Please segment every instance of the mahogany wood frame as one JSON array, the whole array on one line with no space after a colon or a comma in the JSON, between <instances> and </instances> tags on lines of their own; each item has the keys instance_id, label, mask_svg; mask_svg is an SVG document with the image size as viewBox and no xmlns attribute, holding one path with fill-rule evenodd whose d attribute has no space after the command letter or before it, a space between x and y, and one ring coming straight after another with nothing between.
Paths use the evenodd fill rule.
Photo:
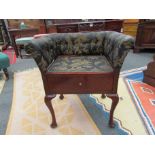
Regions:
<instances>
[{"instance_id":1,"label":"mahogany wood frame","mask_svg":"<svg viewBox=\"0 0 155 155\"><path fill-rule=\"evenodd\" d=\"M114 128L115 124L114 125L113 117L114 111L118 103L119 99L117 92L118 81L120 70L121 69L114 69L113 72L106 73L100 72L49 72L41 72L42 75L45 92L45 102L50 112L52 117L52 121L51 126L53 128L57 127L57 124L54 110L52 104L51 100L57 95L55 94L60 94L60 99L64 98L63 94L83 94L94 93L98 93L102 94L103 99L106 93L106 96L112 99L112 103L110 112L109 123L109 127Z\"/></svg>"}]
</instances>

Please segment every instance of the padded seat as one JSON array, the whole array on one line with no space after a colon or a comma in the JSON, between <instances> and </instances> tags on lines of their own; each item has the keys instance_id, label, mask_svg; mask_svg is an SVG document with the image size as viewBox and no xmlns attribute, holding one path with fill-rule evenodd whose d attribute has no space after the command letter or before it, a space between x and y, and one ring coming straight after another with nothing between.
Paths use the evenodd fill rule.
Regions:
<instances>
[{"instance_id":1,"label":"padded seat","mask_svg":"<svg viewBox=\"0 0 155 155\"><path fill-rule=\"evenodd\" d=\"M28 43L33 39L35 38L32 37L24 37L16 39L16 44L19 45L24 45Z\"/></svg>"},{"instance_id":2,"label":"padded seat","mask_svg":"<svg viewBox=\"0 0 155 155\"><path fill-rule=\"evenodd\" d=\"M110 64L105 57L106 56L58 56L58 57L49 67L47 71L50 72L112 72L113 70L113 69Z\"/></svg>"}]
</instances>

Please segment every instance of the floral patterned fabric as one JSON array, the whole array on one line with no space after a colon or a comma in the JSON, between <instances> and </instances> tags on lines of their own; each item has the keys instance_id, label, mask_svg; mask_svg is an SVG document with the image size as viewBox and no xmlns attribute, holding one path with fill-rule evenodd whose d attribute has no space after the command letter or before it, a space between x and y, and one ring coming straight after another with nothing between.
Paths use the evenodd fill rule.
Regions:
<instances>
[{"instance_id":1,"label":"floral patterned fabric","mask_svg":"<svg viewBox=\"0 0 155 155\"><path fill-rule=\"evenodd\" d=\"M60 56L49 66L48 71L49 72L112 72L113 70L111 66L104 56Z\"/></svg>"},{"instance_id":2,"label":"floral patterned fabric","mask_svg":"<svg viewBox=\"0 0 155 155\"><path fill-rule=\"evenodd\" d=\"M30 44L29 42L25 47L26 52L32 55L39 67L42 72L46 72L49 65L60 55L104 55L108 60L114 69L115 68L121 68L121 67L123 63L124 59L131 48L133 48L134 44L134 38L130 36L120 33L112 31L100 31L102 32L98 32L76 33L57 33L51 34L47 36L32 40Z\"/></svg>"}]
</instances>

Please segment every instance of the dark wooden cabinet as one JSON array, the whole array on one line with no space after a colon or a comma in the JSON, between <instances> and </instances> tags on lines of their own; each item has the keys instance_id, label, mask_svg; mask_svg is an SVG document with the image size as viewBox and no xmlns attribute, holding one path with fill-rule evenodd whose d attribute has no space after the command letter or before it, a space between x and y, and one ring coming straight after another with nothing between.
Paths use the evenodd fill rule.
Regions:
<instances>
[{"instance_id":1,"label":"dark wooden cabinet","mask_svg":"<svg viewBox=\"0 0 155 155\"><path fill-rule=\"evenodd\" d=\"M100 31L104 30L105 26L105 23L103 22L89 22L91 23L87 22L89 23L81 23L78 25L79 29L79 32L92 31Z\"/></svg>"},{"instance_id":2,"label":"dark wooden cabinet","mask_svg":"<svg viewBox=\"0 0 155 155\"><path fill-rule=\"evenodd\" d=\"M155 20L140 20L138 26L138 28L136 38L135 47L134 52L140 52L141 49L155 49Z\"/></svg>"},{"instance_id":3,"label":"dark wooden cabinet","mask_svg":"<svg viewBox=\"0 0 155 155\"><path fill-rule=\"evenodd\" d=\"M105 24L105 28L103 28L107 31L112 31L121 32L123 25L123 20L108 20L110 21L106 21Z\"/></svg>"},{"instance_id":4,"label":"dark wooden cabinet","mask_svg":"<svg viewBox=\"0 0 155 155\"><path fill-rule=\"evenodd\" d=\"M51 33L53 32L53 27L55 31L56 30L57 33L64 33L77 32L81 32L98 31L114 31L121 32L123 23L123 20L99 20L91 21L87 20L89 21L83 21L67 23L68 22L64 23L60 23L56 24L55 23L51 25L47 25L48 29L48 32Z\"/></svg>"},{"instance_id":5,"label":"dark wooden cabinet","mask_svg":"<svg viewBox=\"0 0 155 155\"><path fill-rule=\"evenodd\" d=\"M155 87L155 54L153 60L154 61L152 61L147 65L147 69L145 70L144 71L144 77L143 82L144 82L154 87Z\"/></svg>"},{"instance_id":6,"label":"dark wooden cabinet","mask_svg":"<svg viewBox=\"0 0 155 155\"><path fill-rule=\"evenodd\" d=\"M56 25L57 31L57 33L65 33L78 32L78 25L76 24L59 24L61 25Z\"/></svg>"}]
</instances>

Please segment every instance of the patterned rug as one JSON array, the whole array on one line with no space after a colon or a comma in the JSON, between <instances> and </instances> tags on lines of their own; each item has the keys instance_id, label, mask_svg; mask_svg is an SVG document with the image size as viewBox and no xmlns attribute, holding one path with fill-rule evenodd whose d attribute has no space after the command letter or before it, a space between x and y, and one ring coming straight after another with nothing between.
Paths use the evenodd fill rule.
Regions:
<instances>
[{"instance_id":1,"label":"patterned rug","mask_svg":"<svg viewBox=\"0 0 155 155\"><path fill-rule=\"evenodd\" d=\"M143 78L143 74L142 70L146 68L141 68L138 70L136 70L132 72L127 74L128 75L123 75L125 76L125 80L129 89L130 93L131 92L134 102L143 121L144 122L147 129L150 135L151 134L155 134L155 87L153 87L147 84L142 82Z\"/></svg>"},{"instance_id":2,"label":"patterned rug","mask_svg":"<svg viewBox=\"0 0 155 155\"><path fill-rule=\"evenodd\" d=\"M4 50L3 53L7 54L9 58L10 62L10 64L15 64L16 62L16 55L14 50L12 49L7 49L9 50Z\"/></svg>"},{"instance_id":3,"label":"patterned rug","mask_svg":"<svg viewBox=\"0 0 155 155\"><path fill-rule=\"evenodd\" d=\"M123 79L124 77L122 73L121 77L120 75L118 93L119 91L120 100L118 105L115 111L115 120L116 126L113 130L108 127L109 110L111 105L111 100L108 98L102 99L100 94L72 95L65 95L65 99L60 100L58 95L53 99L53 103L56 115L58 126L56 129L51 129L49 125L51 122L51 117L47 108L44 103L44 92L40 73L38 69L34 69L26 71L23 72L15 73L14 78L14 91L12 107L11 113L7 128L6 134L71 134L79 134L81 135L86 134L90 134L94 135L98 134L109 135L115 134L117 135L140 134L149 134L137 110L129 92Z\"/></svg>"}]
</instances>

